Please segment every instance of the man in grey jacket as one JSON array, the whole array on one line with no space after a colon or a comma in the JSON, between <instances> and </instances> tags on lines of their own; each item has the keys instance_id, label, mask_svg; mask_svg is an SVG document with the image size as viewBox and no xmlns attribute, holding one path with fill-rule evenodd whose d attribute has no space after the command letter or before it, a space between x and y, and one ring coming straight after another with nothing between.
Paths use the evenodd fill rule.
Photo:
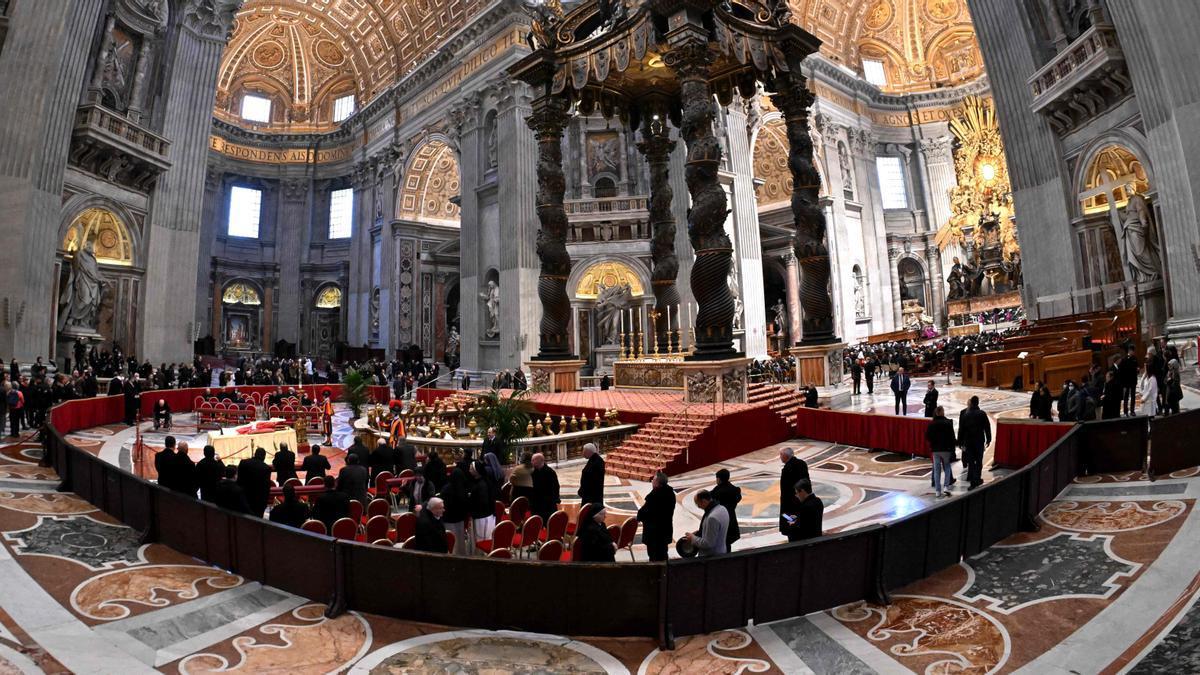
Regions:
<instances>
[{"instance_id":1,"label":"man in grey jacket","mask_svg":"<svg viewBox=\"0 0 1200 675\"><path fill-rule=\"evenodd\" d=\"M728 552L726 539L729 525L729 514L726 508L719 503L708 490L701 490L695 496L695 504L704 511L699 531L695 533L688 533L686 537L698 551L700 557L720 555Z\"/></svg>"}]
</instances>

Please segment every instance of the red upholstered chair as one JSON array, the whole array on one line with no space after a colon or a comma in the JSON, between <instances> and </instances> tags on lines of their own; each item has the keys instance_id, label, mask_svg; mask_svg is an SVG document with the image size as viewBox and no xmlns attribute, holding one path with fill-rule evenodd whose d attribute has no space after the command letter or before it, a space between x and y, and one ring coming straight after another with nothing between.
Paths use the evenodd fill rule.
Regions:
<instances>
[{"instance_id":1,"label":"red upholstered chair","mask_svg":"<svg viewBox=\"0 0 1200 675\"><path fill-rule=\"evenodd\" d=\"M566 534L569 536L574 536L578 528L579 523L585 522L591 515L591 504L583 504L578 513L576 521L568 524L566 530Z\"/></svg>"},{"instance_id":2,"label":"red upholstered chair","mask_svg":"<svg viewBox=\"0 0 1200 675\"><path fill-rule=\"evenodd\" d=\"M193 408L196 409L200 408L202 405L204 400L202 396L197 395L194 399Z\"/></svg>"},{"instance_id":3,"label":"red upholstered chair","mask_svg":"<svg viewBox=\"0 0 1200 675\"><path fill-rule=\"evenodd\" d=\"M395 541L404 541L415 534L417 514L410 512L399 515L395 520Z\"/></svg>"},{"instance_id":4,"label":"red upholstered chair","mask_svg":"<svg viewBox=\"0 0 1200 675\"><path fill-rule=\"evenodd\" d=\"M550 540L541 545L537 555L537 561L561 561L564 549L563 544L560 540Z\"/></svg>"},{"instance_id":5,"label":"red upholstered chair","mask_svg":"<svg viewBox=\"0 0 1200 675\"><path fill-rule=\"evenodd\" d=\"M510 482L505 482L501 488L501 500L507 504L512 504L512 495L513 487Z\"/></svg>"},{"instance_id":6,"label":"red upholstered chair","mask_svg":"<svg viewBox=\"0 0 1200 675\"><path fill-rule=\"evenodd\" d=\"M389 471L381 471L377 476L375 480L375 497L391 501L390 489L385 482L393 477L393 473Z\"/></svg>"},{"instance_id":7,"label":"red upholstered chair","mask_svg":"<svg viewBox=\"0 0 1200 675\"><path fill-rule=\"evenodd\" d=\"M333 523L332 536L338 539L355 540L358 528L358 522L349 518L342 518Z\"/></svg>"},{"instance_id":8,"label":"red upholstered chair","mask_svg":"<svg viewBox=\"0 0 1200 675\"><path fill-rule=\"evenodd\" d=\"M404 469L398 474L397 478L411 478L415 477L415 472L411 469Z\"/></svg>"},{"instance_id":9,"label":"red upholstered chair","mask_svg":"<svg viewBox=\"0 0 1200 675\"><path fill-rule=\"evenodd\" d=\"M545 529L540 536L543 541L548 541L557 539L561 541L565 535L568 523L568 516L566 512L559 510L552 514L546 523Z\"/></svg>"},{"instance_id":10,"label":"red upholstered chair","mask_svg":"<svg viewBox=\"0 0 1200 675\"><path fill-rule=\"evenodd\" d=\"M624 521L620 527L619 537L615 540L616 542L618 551L624 549L629 551L632 560L634 560L632 545L636 536L638 525L637 517L629 517Z\"/></svg>"},{"instance_id":11,"label":"red upholstered chair","mask_svg":"<svg viewBox=\"0 0 1200 675\"><path fill-rule=\"evenodd\" d=\"M517 526L519 530L525 521L529 516L529 503L527 497L521 496L512 501L508 509L509 517Z\"/></svg>"},{"instance_id":12,"label":"red upholstered chair","mask_svg":"<svg viewBox=\"0 0 1200 675\"><path fill-rule=\"evenodd\" d=\"M323 535L327 535L327 530L323 522L319 521L320 520L309 519L302 524L302 529L306 531L317 533Z\"/></svg>"},{"instance_id":13,"label":"red upholstered chair","mask_svg":"<svg viewBox=\"0 0 1200 675\"><path fill-rule=\"evenodd\" d=\"M307 478L306 485L312 485L316 484L323 483L323 477L319 476L314 476Z\"/></svg>"},{"instance_id":14,"label":"red upholstered chair","mask_svg":"<svg viewBox=\"0 0 1200 675\"><path fill-rule=\"evenodd\" d=\"M512 546L514 537L516 532L516 526L510 521L503 521L494 528L491 539L476 542L476 548L486 553L491 553L499 549L506 549Z\"/></svg>"},{"instance_id":15,"label":"red upholstered chair","mask_svg":"<svg viewBox=\"0 0 1200 675\"><path fill-rule=\"evenodd\" d=\"M502 522L509 521L509 516L504 502L496 499L494 509L495 518L497 523Z\"/></svg>"},{"instance_id":16,"label":"red upholstered chair","mask_svg":"<svg viewBox=\"0 0 1200 675\"><path fill-rule=\"evenodd\" d=\"M621 526L614 524L607 527L610 537L615 544L619 539L621 531Z\"/></svg>"},{"instance_id":17,"label":"red upholstered chair","mask_svg":"<svg viewBox=\"0 0 1200 675\"><path fill-rule=\"evenodd\" d=\"M456 538L453 532L448 531L444 534L446 535L447 549L449 552L453 552L455 547L456 542Z\"/></svg>"},{"instance_id":18,"label":"red upholstered chair","mask_svg":"<svg viewBox=\"0 0 1200 675\"><path fill-rule=\"evenodd\" d=\"M378 516L388 516L390 513L390 504L386 499L376 498L369 503L366 512L366 516L368 521L372 518Z\"/></svg>"},{"instance_id":19,"label":"red upholstered chair","mask_svg":"<svg viewBox=\"0 0 1200 675\"><path fill-rule=\"evenodd\" d=\"M373 542L374 545L389 547L394 547L394 543L390 539L385 537L385 538L378 539Z\"/></svg>"},{"instance_id":20,"label":"red upholstered chair","mask_svg":"<svg viewBox=\"0 0 1200 675\"><path fill-rule=\"evenodd\" d=\"M275 405L271 405L268 409L268 418L276 418L280 417L280 411L279 407Z\"/></svg>"},{"instance_id":21,"label":"red upholstered chair","mask_svg":"<svg viewBox=\"0 0 1200 675\"><path fill-rule=\"evenodd\" d=\"M505 548L501 548L493 550L486 556L490 558L509 559L513 558L512 553L509 549Z\"/></svg>"},{"instance_id":22,"label":"red upholstered chair","mask_svg":"<svg viewBox=\"0 0 1200 675\"><path fill-rule=\"evenodd\" d=\"M352 499L350 502L350 519L357 524L361 523L364 512L364 508L361 502L356 499Z\"/></svg>"},{"instance_id":23,"label":"red upholstered chair","mask_svg":"<svg viewBox=\"0 0 1200 675\"><path fill-rule=\"evenodd\" d=\"M298 477L293 477L285 480L284 486L290 485L294 487L298 487L302 486L302 483Z\"/></svg>"},{"instance_id":24,"label":"red upholstered chair","mask_svg":"<svg viewBox=\"0 0 1200 675\"><path fill-rule=\"evenodd\" d=\"M525 552L528 548L539 543L543 529L541 516L535 515L531 515L525 520L520 532L514 540L513 546L521 553Z\"/></svg>"},{"instance_id":25,"label":"red upholstered chair","mask_svg":"<svg viewBox=\"0 0 1200 675\"><path fill-rule=\"evenodd\" d=\"M369 518L366 525L365 540L374 542L383 539L389 539L388 535L390 527L389 521L386 515L376 515Z\"/></svg>"},{"instance_id":26,"label":"red upholstered chair","mask_svg":"<svg viewBox=\"0 0 1200 675\"><path fill-rule=\"evenodd\" d=\"M401 542L400 548L405 549L410 549L415 543L415 536L411 536Z\"/></svg>"}]
</instances>

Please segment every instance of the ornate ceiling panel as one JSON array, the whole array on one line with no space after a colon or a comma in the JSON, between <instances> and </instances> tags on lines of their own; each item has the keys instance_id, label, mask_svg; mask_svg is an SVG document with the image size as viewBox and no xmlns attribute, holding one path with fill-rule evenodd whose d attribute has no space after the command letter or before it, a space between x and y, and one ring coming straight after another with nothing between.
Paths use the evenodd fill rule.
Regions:
<instances>
[{"instance_id":1,"label":"ornate ceiling panel","mask_svg":"<svg viewBox=\"0 0 1200 675\"><path fill-rule=\"evenodd\" d=\"M930 89L938 86L959 84L974 79L983 73L983 63L965 0L789 0L798 23L824 41L822 54L861 73L863 58L883 61L889 83L882 89L891 92L910 92Z\"/></svg>"},{"instance_id":2,"label":"ornate ceiling panel","mask_svg":"<svg viewBox=\"0 0 1200 675\"><path fill-rule=\"evenodd\" d=\"M273 115L272 123L297 127L329 125L332 119L330 95L354 92L361 108L436 50L447 37L464 25L481 0L248 0L236 16L231 37L223 57L218 86L218 114L236 120L238 95L247 87L270 95L289 112Z\"/></svg>"},{"instance_id":3,"label":"ornate ceiling panel","mask_svg":"<svg viewBox=\"0 0 1200 675\"><path fill-rule=\"evenodd\" d=\"M455 151L444 142L435 140L424 144L415 152L404 176L404 183L400 193L398 217L402 219L446 225L459 225L460 208L452 199L458 197L460 192L460 177Z\"/></svg>"}]
</instances>

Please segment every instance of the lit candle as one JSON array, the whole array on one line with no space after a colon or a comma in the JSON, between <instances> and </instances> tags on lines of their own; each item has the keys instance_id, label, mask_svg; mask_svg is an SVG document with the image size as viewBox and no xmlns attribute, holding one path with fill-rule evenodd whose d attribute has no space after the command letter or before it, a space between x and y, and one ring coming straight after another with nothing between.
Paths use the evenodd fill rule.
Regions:
<instances>
[{"instance_id":1,"label":"lit candle","mask_svg":"<svg viewBox=\"0 0 1200 675\"><path fill-rule=\"evenodd\" d=\"M665 308L666 310L666 323L667 321L666 330L669 335L671 328L671 314L669 306Z\"/></svg>"}]
</instances>

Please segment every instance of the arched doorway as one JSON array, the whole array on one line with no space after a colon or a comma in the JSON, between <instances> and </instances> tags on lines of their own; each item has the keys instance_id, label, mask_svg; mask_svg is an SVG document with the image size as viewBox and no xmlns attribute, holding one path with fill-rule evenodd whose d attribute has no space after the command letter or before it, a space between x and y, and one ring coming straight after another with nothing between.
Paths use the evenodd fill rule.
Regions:
<instances>
[{"instance_id":1,"label":"arched doorway","mask_svg":"<svg viewBox=\"0 0 1200 675\"><path fill-rule=\"evenodd\" d=\"M642 315L646 307L653 304L653 297L646 294L647 272L636 270L626 261L609 259L595 262L583 268L582 273L572 273L576 280L573 287L572 303L576 319L576 336L580 357L596 372L611 372L612 363L620 357L623 343L629 345L633 334L641 333L643 345L650 341L644 330L646 323Z\"/></svg>"},{"instance_id":2,"label":"arched doorway","mask_svg":"<svg viewBox=\"0 0 1200 675\"><path fill-rule=\"evenodd\" d=\"M336 284L329 283L318 288L313 301L310 340L311 350L316 356L324 358L334 358L341 333L341 318L343 295L341 288Z\"/></svg>"}]
</instances>

